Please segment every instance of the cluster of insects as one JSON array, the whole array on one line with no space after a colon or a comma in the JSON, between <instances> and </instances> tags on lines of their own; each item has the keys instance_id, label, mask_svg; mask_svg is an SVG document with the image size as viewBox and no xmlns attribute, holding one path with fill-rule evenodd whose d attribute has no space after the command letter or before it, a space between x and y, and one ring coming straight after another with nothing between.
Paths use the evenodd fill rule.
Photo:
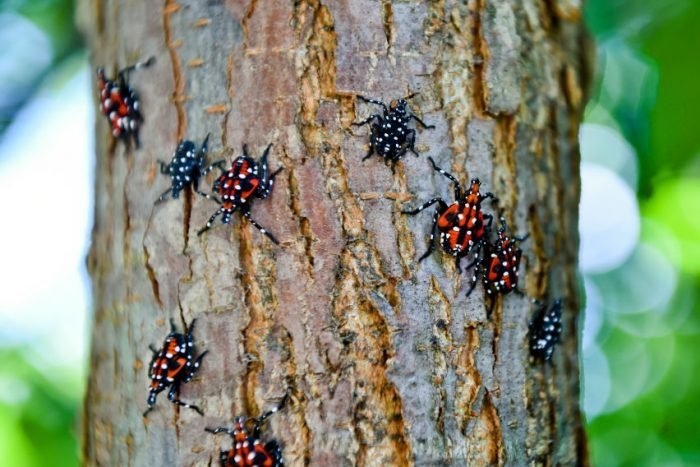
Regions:
<instances>
[{"instance_id":1,"label":"cluster of insects","mask_svg":"<svg viewBox=\"0 0 700 467\"><path fill-rule=\"evenodd\" d=\"M182 333L176 331L175 325L171 320L171 331L166 337L159 349L151 347L153 355L149 369L150 384L146 410L142 416L146 417L153 408L158 394L168 388L168 398L172 403L182 407L191 409L203 416L203 411L196 405L181 401L178 397L181 384L189 382L200 367L203 358L208 352L206 350L197 356L192 332L196 320L192 320ZM233 428L205 428L205 431L216 434L225 432L231 436L235 444L231 450L220 452L220 459L223 466L256 466L279 467L284 465L280 445L273 439L263 444L261 440L261 427L266 420L285 405L286 396L278 406L256 418L236 417ZM252 431L246 428L252 424Z\"/></svg>"},{"instance_id":2,"label":"cluster of insects","mask_svg":"<svg viewBox=\"0 0 700 467\"><path fill-rule=\"evenodd\" d=\"M490 299L513 292L523 295L518 288L518 277L522 253L520 246L529 236L509 235L505 217L499 215L500 227L492 233L493 215L483 210L485 200L498 201L491 192L482 191L482 184L478 178L472 179L465 189L456 177L439 167L431 156L427 158L433 169L453 184L454 199L448 203L440 197L434 197L413 210L403 210L403 214L414 216L435 205L427 251L418 259L419 263L429 257L438 242L444 253L454 258L456 270L462 274L462 259L472 259L464 269L473 271L467 295L473 292L480 280ZM201 235L212 227L219 216L222 224L230 224L236 210L274 244L280 244L274 235L251 217L251 204L254 198L265 199L271 195L275 179L283 168L272 171L267 164L272 144L268 144L258 159L251 157L244 143L241 154L227 168L225 159L207 163L209 134L199 146L187 139L179 142L170 161L159 161L160 173L170 178L170 186L155 200L156 205L172 198L177 200L182 192L187 189L220 205L197 234ZM195 319L181 332L177 332L174 323L160 348L151 347L152 359L149 368L150 385L144 417L153 409L158 394L168 389L168 399L174 404L204 414L198 406L179 399L179 389L196 375L207 352L196 353L193 332ZM369 149L363 161L376 154L393 168L409 151L419 156L415 147L417 134L410 124L412 119L424 129L434 129L410 110L408 101L413 95L386 103L358 95L359 100L380 107L382 111L352 124L356 126L369 125ZM121 70L114 80L107 78L103 68L97 68L100 108L109 122L113 136L136 148L140 146L139 129L143 121L138 94L128 83L129 72L150 66L155 60L151 58ZM235 417L233 427L206 428L207 432L214 434L226 433L232 438L233 448L219 452L222 466L284 466L281 446L273 439L266 442L261 440L262 426L267 419L282 408L286 401L286 396L278 406L256 418ZM529 324L529 349L533 360L550 361L561 334L562 300L556 300L551 307L540 303ZM208 193L200 189L200 183L214 170L220 171Z\"/></svg>"},{"instance_id":3,"label":"cluster of insects","mask_svg":"<svg viewBox=\"0 0 700 467\"><path fill-rule=\"evenodd\" d=\"M433 169L447 178L454 186L454 201L448 205L441 197L433 198L414 210L403 211L404 214L415 215L437 203L437 207L434 212L428 249L419 259L419 263L430 256L435 246L436 234L439 233L439 242L444 252L454 257L457 271L462 272L461 262L463 258L473 256L473 260L465 269L475 269L467 296L472 293L480 278L488 295L505 294L515 291L520 293L518 289L518 271L522 254L519 243L527 239L527 235L508 237L505 218L500 218L501 226L494 241L488 241L494 215L484 213L482 207L484 200L491 198L496 199L491 192L481 193L481 183L478 178L472 179L468 190L463 190L458 180L451 174L442 169L429 157Z\"/></svg>"}]
</instances>

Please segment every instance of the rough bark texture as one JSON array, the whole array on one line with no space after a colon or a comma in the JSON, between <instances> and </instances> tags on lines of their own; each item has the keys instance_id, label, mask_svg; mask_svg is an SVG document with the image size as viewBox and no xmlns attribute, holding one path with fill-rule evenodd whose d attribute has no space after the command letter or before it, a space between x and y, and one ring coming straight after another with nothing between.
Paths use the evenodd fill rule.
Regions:
<instances>
[{"instance_id":1,"label":"rough bark texture","mask_svg":"<svg viewBox=\"0 0 700 467\"><path fill-rule=\"evenodd\" d=\"M95 225L88 263L93 282L95 308L90 378L84 416L84 461L91 465L204 465L218 462L218 447L230 448L230 440L205 434L204 427L227 424L235 414L257 415L289 391L289 406L272 419L265 433L279 439L288 465L402 465L571 464L588 462L579 403L579 369L576 326L579 303L576 270L578 244L579 156L577 136L590 71L578 0L371 1L367 0L134 1L82 0L78 19L91 45L93 62L112 69L155 54L157 64L132 76L146 118L139 152L112 142L107 122L98 114ZM528 362L527 325L532 308L528 298L511 295L498 302L489 318L481 286L467 299L468 274L457 275L452 259L439 251L418 265L428 241L431 213L409 218L399 212L438 194L450 199L451 187L428 166L427 154L465 181L475 175L499 197L513 232L532 234L525 244L521 287L531 298L565 298L564 336L550 366ZM202 237L195 235L217 205L189 193L154 209L153 202L170 182L157 171L156 159L169 159L180 137L200 142L210 131L210 160L239 154L244 141L257 156L272 141L271 167L285 166L270 199L253 204L253 215L283 242L277 248L236 215L232 227L219 227ZM182 388L181 398L198 403L207 415L176 409L162 393L154 411L144 420L150 344L161 343L172 317L180 323L198 318L195 336L201 349L210 349L197 378ZM420 90L410 104L435 130L418 131L419 159L409 154L393 174L377 157L361 163L367 148L367 129L349 125L374 109L355 100L355 93L389 100Z\"/></svg>"}]
</instances>

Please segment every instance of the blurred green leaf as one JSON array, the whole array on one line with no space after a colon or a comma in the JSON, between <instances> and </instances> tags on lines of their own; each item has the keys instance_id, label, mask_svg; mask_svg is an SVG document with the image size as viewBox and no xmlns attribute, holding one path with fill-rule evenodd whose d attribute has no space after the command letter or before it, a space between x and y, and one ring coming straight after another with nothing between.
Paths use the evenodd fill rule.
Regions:
<instances>
[{"instance_id":1,"label":"blurred green leaf","mask_svg":"<svg viewBox=\"0 0 700 467\"><path fill-rule=\"evenodd\" d=\"M83 387L77 372L65 372L60 368L51 368L49 378L28 362L26 349L0 349L0 390L5 390L0 397L0 465L13 466L41 466L48 465L61 467L78 465L78 445L75 430L77 423L81 391L63 391L64 386Z\"/></svg>"}]
</instances>

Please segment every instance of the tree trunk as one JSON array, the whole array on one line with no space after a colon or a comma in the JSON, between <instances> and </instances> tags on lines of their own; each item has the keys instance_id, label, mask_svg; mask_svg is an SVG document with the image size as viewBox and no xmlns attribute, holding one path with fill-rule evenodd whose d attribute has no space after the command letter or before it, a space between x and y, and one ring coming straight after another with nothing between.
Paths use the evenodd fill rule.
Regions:
<instances>
[{"instance_id":1,"label":"tree trunk","mask_svg":"<svg viewBox=\"0 0 700 467\"><path fill-rule=\"evenodd\" d=\"M577 135L591 69L578 0L369 1L255 0L206 2L82 0L78 19L91 45L93 63L113 70L155 54L156 65L131 75L145 118L138 152L112 142L108 121L97 115L96 209L89 263L95 307L89 386L85 404L83 456L88 465L207 465L218 462L218 448L230 449L231 439L205 434L204 427L230 425L233 415L257 415L289 392L289 403L264 426L263 437L279 439L287 465L386 465L587 464L586 443L579 406L577 228L580 180ZM430 231L431 213L410 217L399 213L437 195L452 200L451 186L428 165L428 154L464 182L475 176L499 198L513 233L526 234L520 285L527 297L512 294L497 302L490 316L481 285L466 299L471 274L457 274L452 258L440 251L418 264ZM200 142L211 132L209 160L239 156L244 142L257 157L272 142L271 168L284 167L269 199L252 204L253 216L282 241L276 247L240 216L198 238L197 234L217 204L189 193L154 208L154 201L169 185L169 178L159 174L156 159L169 160L180 138ZM171 405L163 393L147 419L141 417L147 402L149 344L159 345L169 330L169 318L181 325L197 317L196 344L209 351L196 378L182 387L181 399L199 404L206 416ZM374 108L355 99L356 93L388 101L418 91L410 107L436 129L417 131L418 159L409 153L392 173L377 156L363 162L368 142L367 128L350 126ZM533 309L529 298L565 298L564 335L550 365L530 362L526 330Z\"/></svg>"}]
</instances>

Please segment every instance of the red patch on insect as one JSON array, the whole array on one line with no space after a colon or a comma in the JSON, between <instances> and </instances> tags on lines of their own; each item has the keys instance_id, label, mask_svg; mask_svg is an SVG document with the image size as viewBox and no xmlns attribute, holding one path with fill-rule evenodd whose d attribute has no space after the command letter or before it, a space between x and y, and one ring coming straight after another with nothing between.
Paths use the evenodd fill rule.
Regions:
<instances>
[{"instance_id":1,"label":"red patch on insect","mask_svg":"<svg viewBox=\"0 0 700 467\"><path fill-rule=\"evenodd\" d=\"M261 426L268 418L282 408L287 397L277 407L255 418L236 417L233 428L221 427L213 429L208 427L204 430L214 434L225 433L231 436L234 444L233 448L227 451L220 451L220 460L223 466L254 467L283 467L284 463L280 446L274 439L263 444L261 440ZM246 427L252 427L251 431Z\"/></svg>"},{"instance_id":2,"label":"red patch on insect","mask_svg":"<svg viewBox=\"0 0 700 467\"><path fill-rule=\"evenodd\" d=\"M181 384L189 382L200 367L201 362L207 351L194 358L194 343L192 332L195 321L194 319L184 333L176 333L174 323L171 322L171 331L165 339L160 349L151 347L153 355L149 369L149 376L150 380L148 402L148 407L144 414L144 416L151 410L156 401L157 394L170 387L168 395L170 401L180 406L191 408L201 414L201 410L196 406L180 401L177 397Z\"/></svg>"},{"instance_id":3,"label":"red patch on insect","mask_svg":"<svg viewBox=\"0 0 700 467\"><path fill-rule=\"evenodd\" d=\"M249 222L275 243L279 242L262 226L252 219L250 212L250 205L253 198L265 199L270 195L276 175L282 170L281 168L271 174L268 173L267 158L272 145L270 143L266 148L258 163L247 155L247 145L243 145L243 155L233 161L230 169L222 173L214 182L213 189L219 194L221 206L209 219L205 227L199 230L198 235L210 229L218 216L222 216L221 220L222 224L229 224L232 216L236 210L240 210L243 215L248 218Z\"/></svg>"},{"instance_id":4,"label":"red patch on insect","mask_svg":"<svg viewBox=\"0 0 700 467\"><path fill-rule=\"evenodd\" d=\"M260 180L256 163L252 159L242 156L233 161L231 169L227 172L222 174L216 181L215 186L218 186L218 192L222 200L222 206L229 209L233 209L234 205L239 205L245 203L256 191L260 184Z\"/></svg>"},{"instance_id":5,"label":"red patch on insect","mask_svg":"<svg viewBox=\"0 0 700 467\"><path fill-rule=\"evenodd\" d=\"M463 192L459 180L436 165L433 159L428 157L434 169L450 180L454 185L455 201L448 206L440 197L433 198L416 209L408 211L401 211L405 214L415 215L437 202L438 206L433 217L433 227L428 250L418 261L421 261L428 257L434 248L435 232L439 230L439 241L443 250L456 258L456 267L461 273L460 259L472 253L478 257L484 242L493 215L482 213L481 203L487 198L493 198L493 193L480 193L480 182L477 178L472 179L468 190Z\"/></svg>"},{"instance_id":6,"label":"red patch on insect","mask_svg":"<svg viewBox=\"0 0 700 467\"><path fill-rule=\"evenodd\" d=\"M501 226L498 230L498 237L494 244L486 246L487 254L483 261L482 270L484 286L488 294L506 294L517 290L518 280L518 273L522 254L522 250L519 248L518 243L523 241L529 236L517 237L509 237L506 232L507 229L505 220L501 217Z\"/></svg>"},{"instance_id":7,"label":"red patch on insect","mask_svg":"<svg viewBox=\"0 0 700 467\"><path fill-rule=\"evenodd\" d=\"M100 110L110 121L113 137L124 137L127 142L133 140L137 149L139 145L138 130L143 121L140 111L140 104L138 95L128 82L128 75L131 71L148 66L154 62L153 57L145 61L120 70L116 79L107 78L103 68L97 68L98 87L100 92Z\"/></svg>"}]
</instances>

